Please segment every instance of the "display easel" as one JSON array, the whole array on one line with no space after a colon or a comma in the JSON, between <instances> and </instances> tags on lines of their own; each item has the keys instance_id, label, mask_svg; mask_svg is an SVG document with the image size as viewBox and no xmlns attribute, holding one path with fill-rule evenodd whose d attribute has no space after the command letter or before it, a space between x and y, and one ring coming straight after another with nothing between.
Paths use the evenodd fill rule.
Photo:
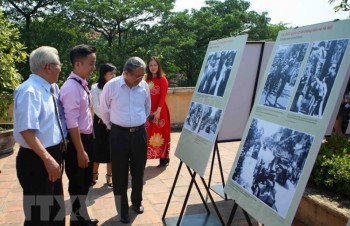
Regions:
<instances>
[{"instance_id":1,"label":"display easel","mask_svg":"<svg viewBox=\"0 0 350 226\"><path fill-rule=\"evenodd\" d=\"M193 219L188 222L192 225L194 225L193 217L199 225L213 225L218 224L225 225L220 213L211 194L208 186L203 178L204 177L200 177L202 182L211 201L217 215L220 221L218 221L215 217L210 215L210 211L206 202L203 196L195 179L197 173L193 171L186 165L188 171L191 176L191 180L180 214L178 218L174 220L175 219L168 219L170 220L165 219L166 214L177 182L182 166L183 162L181 160L173 183L162 217L162 220L165 225L171 225L175 220L177 226L182 222L187 202L191 192L193 184L195 185L197 190L206 209L207 213L206 215L198 215L186 216ZM185 218L183 222L185 222Z\"/></svg>"},{"instance_id":2,"label":"display easel","mask_svg":"<svg viewBox=\"0 0 350 226\"><path fill-rule=\"evenodd\" d=\"M228 200L228 198L226 194L224 193L223 189L225 185L224 177L223 172L222 166L221 159L219 151L218 143L217 139L216 139L213 152L212 160L211 164L209 177L208 186L212 190L217 194L226 200ZM217 157L221 179L221 181L222 185L216 185L210 186L214 167L215 157L217 156Z\"/></svg>"},{"instance_id":3,"label":"display easel","mask_svg":"<svg viewBox=\"0 0 350 226\"><path fill-rule=\"evenodd\" d=\"M223 220L220 213L210 192L209 186L206 183L203 177L200 178L204 186L217 215L219 219L219 222L214 216L210 215L210 211L201 191L195 179L197 175L197 173L193 171L186 165L187 170L191 176L191 181L181 209L179 217L170 218L166 219L165 217L173 195L176 185L182 166L183 162L181 160L169 195L162 217L162 220L165 225L174 225L179 226L182 222L184 226L185 225L193 225L217 225L221 223L221 225L225 225ZM201 214L186 216L184 218L184 214L186 207L192 188L193 184L195 185L197 190L206 209L207 213L205 214ZM231 212L228 223L226 225L230 225L231 224L238 205L235 203ZM250 218L247 212L242 209L245 217L247 221L250 226L252 225Z\"/></svg>"},{"instance_id":4,"label":"display easel","mask_svg":"<svg viewBox=\"0 0 350 226\"><path fill-rule=\"evenodd\" d=\"M229 199L226 193L224 193L223 189L225 186L224 178L223 173L221 161L218 144L218 142L216 139L215 143L212 160L210 171L208 186L212 190L217 194L226 200L230 200ZM211 180L214 167L214 163L216 154L217 154L217 158L218 160L220 173L221 177L222 185L215 185L210 187ZM232 210L230 214L230 216L226 225L228 226L231 225L232 221L238 206L236 202L235 203ZM248 224L251 226L252 226L252 224L250 218L248 214L245 210L241 208L246 219Z\"/></svg>"}]
</instances>

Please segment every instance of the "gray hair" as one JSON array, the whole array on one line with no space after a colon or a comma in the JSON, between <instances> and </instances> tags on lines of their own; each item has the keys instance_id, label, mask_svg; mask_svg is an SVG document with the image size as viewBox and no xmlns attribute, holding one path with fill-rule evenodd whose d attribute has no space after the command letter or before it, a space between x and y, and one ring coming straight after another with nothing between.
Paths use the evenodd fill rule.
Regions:
<instances>
[{"instance_id":1,"label":"gray hair","mask_svg":"<svg viewBox=\"0 0 350 226\"><path fill-rule=\"evenodd\" d=\"M40 70L44 68L48 64L60 64L60 62L58 52L56 48L48 46L41 46L31 52L29 59L30 69L32 73L35 73Z\"/></svg>"},{"instance_id":2,"label":"gray hair","mask_svg":"<svg viewBox=\"0 0 350 226\"><path fill-rule=\"evenodd\" d=\"M126 62L124 67L124 71L128 71L127 72L131 73L136 69L141 67L145 69L146 68L146 64L141 58L137 57L133 57L129 58Z\"/></svg>"}]
</instances>

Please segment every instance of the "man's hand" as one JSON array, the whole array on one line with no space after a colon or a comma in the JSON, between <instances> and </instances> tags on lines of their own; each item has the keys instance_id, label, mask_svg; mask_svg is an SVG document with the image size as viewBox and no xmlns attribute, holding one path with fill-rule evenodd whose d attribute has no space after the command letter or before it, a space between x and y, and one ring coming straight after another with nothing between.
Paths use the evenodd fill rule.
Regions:
<instances>
[{"instance_id":1,"label":"man's hand","mask_svg":"<svg viewBox=\"0 0 350 226\"><path fill-rule=\"evenodd\" d=\"M81 136L79 128L75 127L77 128L73 128L69 129L70 136L73 144L76 150L77 154L77 156L78 166L82 168L88 168L89 158L84 148L81 138Z\"/></svg>"},{"instance_id":2,"label":"man's hand","mask_svg":"<svg viewBox=\"0 0 350 226\"><path fill-rule=\"evenodd\" d=\"M84 151L80 152L77 152L77 154L78 166L82 168L86 168L88 167L89 159L89 158L86 152Z\"/></svg>"},{"instance_id":3,"label":"man's hand","mask_svg":"<svg viewBox=\"0 0 350 226\"><path fill-rule=\"evenodd\" d=\"M35 153L41 158L44 163L45 168L48 174L49 180L53 182L54 182L61 177L62 172L61 167L53 157L47 152L46 148L42 145L41 141L37 138L33 130L26 130L21 132L21 134L26 142Z\"/></svg>"},{"instance_id":4,"label":"man's hand","mask_svg":"<svg viewBox=\"0 0 350 226\"><path fill-rule=\"evenodd\" d=\"M54 182L61 177L62 171L61 172L61 167L52 157L45 161L44 164L50 181Z\"/></svg>"}]
</instances>

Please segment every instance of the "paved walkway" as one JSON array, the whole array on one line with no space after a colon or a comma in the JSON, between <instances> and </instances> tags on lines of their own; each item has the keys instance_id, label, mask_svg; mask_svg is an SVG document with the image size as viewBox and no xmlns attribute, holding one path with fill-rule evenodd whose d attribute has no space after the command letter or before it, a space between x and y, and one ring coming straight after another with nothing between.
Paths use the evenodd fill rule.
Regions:
<instances>
[{"instance_id":1,"label":"paved walkway","mask_svg":"<svg viewBox=\"0 0 350 226\"><path fill-rule=\"evenodd\" d=\"M145 208L145 213L138 215L130 209L131 225L140 226L146 226L163 225L162 221L162 217L180 162L174 154L180 133L171 133L171 160L170 165L166 168L157 168L158 160L148 160L145 171L145 182L143 194L143 204ZM0 156L0 170L2 171L0 175L0 225L5 226L16 226L23 225L24 216L22 205L22 190L18 182L16 175L15 163L18 147L17 145L14 151L11 155ZM100 220L99 226L126 225L119 222L119 217L116 211L113 196L112 189L107 187L105 178L106 170L106 164L101 164L99 172L99 177L96 185L90 189L88 201L90 215ZM167 220L175 219L179 216L184 199L189 186L190 176L185 166L183 164L176 185L166 216ZM225 182L233 163L234 157L240 142L219 143L219 147L222 163ZM190 195L185 213L188 216L196 216L196 214L205 214L206 210L200 198L198 191L193 187ZM225 201L222 197L211 191L213 197L225 224L227 222L234 203L231 199ZM232 225L238 225L243 226L248 225L243 214L241 209L237 209ZM67 226L69 225L69 219L70 205L69 196L67 191L68 183L67 177L64 175L65 200L67 217ZM211 185L221 185L221 180L217 164L217 161L215 161ZM215 223L212 225L216 225L220 223L208 197L204 196L207 202ZM197 182L203 194L206 194L204 187L197 176ZM185 218L182 225L196 225L194 220L187 224L187 218ZM210 162L204 178L208 183ZM291 225L296 226L302 226L296 221ZM252 219L253 225L259 225L257 222ZM128 191L130 196L130 188Z\"/></svg>"}]
</instances>

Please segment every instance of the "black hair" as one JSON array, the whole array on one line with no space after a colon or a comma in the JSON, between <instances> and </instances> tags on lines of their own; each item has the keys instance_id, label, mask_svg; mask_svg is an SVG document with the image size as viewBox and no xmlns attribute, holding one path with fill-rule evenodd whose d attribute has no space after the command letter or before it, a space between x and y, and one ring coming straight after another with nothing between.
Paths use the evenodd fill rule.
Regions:
<instances>
[{"instance_id":1,"label":"black hair","mask_svg":"<svg viewBox=\"0 0 350 226\"><path fill-rule=\"evenodd\" d=\"M152 57L151 56L147 62L147 65L146 70L147 76L146 80L150 80L152 78L152 74L149 69L149 65L150 61L154 60L154 62L155 60L158 66L158 70L156 74L156 77L159 78L164 74L162 67L162 66L159 59L157 57L153 56Z\"/></svg>"},{"instance_id":2,"label":"black hair","mask_svg":"<svg viewBox=\"0 0 350 226\"><path fill-rule=\"evenodd\" d=\"M112 65L114 64L109 63L105 63L100 66L99 74L99 78L97 83L97 87L100 89L104 89L103 88L106 83L105 77L104 77L106 73L116 70L116 66Z\"/></svg>"},{"instance_id":3,"label":"black hair","mask_svg":"<svg viewBox=\"0 0 350 226\"><path fill-rule=\"evenodd\" d=\"M74 63L79 59L84 58L88 55L94 53L96 53L96 48L93 46L88 45L84 44L80 44L80 45L75 46L71 49L70 54L70 60L72 65L74 66Z\"/></svg>"}]
</instances>

